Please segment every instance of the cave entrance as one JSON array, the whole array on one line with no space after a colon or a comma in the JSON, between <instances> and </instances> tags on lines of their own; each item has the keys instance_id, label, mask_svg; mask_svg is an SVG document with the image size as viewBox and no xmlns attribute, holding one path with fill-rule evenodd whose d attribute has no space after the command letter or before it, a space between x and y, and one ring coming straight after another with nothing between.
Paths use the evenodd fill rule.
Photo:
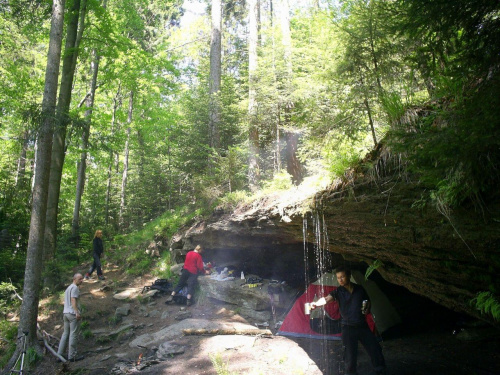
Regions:
<instances>
[{"instance_id":1,"label":"cave entrance","mask_svg":"<svg viewBox=\"0 0 500 375\"><path fill-rule=\"evenodd\" d=\"M345 263L341 255L325 251L321 252L321 262L318 262L318 252L315 248L314 244L307 243L305 252L303 243L283 245L258 246L250 249L221 248L213 249L206 248L203 257L205 262L212 262L218 267L232 266L239 270L243 271L245 275L250 274L258 276L265 279L284 281L291 287L299 289L304 289L306 285L306 279L309 282L315 281L324 271L330 270L339 264Z\"/></svg>"}]
</instances>

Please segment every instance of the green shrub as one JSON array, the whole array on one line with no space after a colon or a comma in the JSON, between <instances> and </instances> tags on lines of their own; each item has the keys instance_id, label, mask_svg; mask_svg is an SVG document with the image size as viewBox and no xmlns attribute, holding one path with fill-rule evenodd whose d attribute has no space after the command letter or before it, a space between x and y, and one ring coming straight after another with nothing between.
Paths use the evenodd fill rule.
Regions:
<instances>
[{"instance_id":1,"label":"green shrub","mask_svg":"<svg viewBox=\"0 0 500 375\"><path fill-rule=\"evenodd\" d=\"M16 348L16 341L18 326L11 322L4 320L0 320L0 336L5 339L0 341L0 368L4 368L5 366L12 356Z\"/></svg>"},{"instance_id":2,"label":"green shrub","mask_svg":"<svg viewBox=\"0 0 500 375\"><path fill-rule=\"evenodd\" d=\"M31 347L26 350L26 359L28 367L29 368L34 368L34 365L38 362L42 360L43 356L41 353L37 352L37 350L33 347Z\"/></svg>"},{"instance_id":3,"label":"green shrub","mask_svg":"<svg viewBox=\"0 0 500 375\"><path fill-rule=\"evenodd\" d=\"M15 286L10 283L0 282L0 316L4 317L11 311L19 307L20 301L15 295L16 290L17 290Z\"/></svg>"},{"instance_id":4,"label":"green shrub","mask_svg":"<svg viewBox=\"0 0 500 375\"><path fill-rule=\"evenodd\" d=\"M67 269L67 265L59 261L54 259L54 260L47 262L44 267L43 272L44 287L48 290L60 289L64 286L68 278Z\"/></svg>"},{"instance_id":5,"label":"green shrub","mask_svg":"<svg viewBox=\"0 0 500 375\"><path fill-rule=\"evenodd\" d=\"M131 254L127 259L128 266L126 272L129 274L137 276L146 273L150 271L153 265L153 259L150 255L146 254L144 250L140 250Z\"/></svg>"},{"instance_id":6,"label":"green shrub","mask_svg":"<svg viewBox=\"0 0 500 375\"><path fill-rule=\"evenodd\" d=\"M236 191L228 193L219 199L219 207L223 209L225 211L229 211L234 209L239 203L247 201L249 198L248 193L244 191Z\"/></svg>"},{"instance_id":7,"label":"green shrub","mask_svg":"<svg viewBox=\"0 0 500 375\"><path fill-rule=\"evenodd\" d=\"M264 190L271 191L287 190L293 187L292 178L290 174L285 171L278 172L280 173L275 174L272 180L264 182L263 184L264 186Z\"/></svg>"},{"instance_id":8,"label":"green shrub","mask_svg":"<svg viewBox=\"0 0 500 375\"><path fill-rule=\"evenodd\" d=\"M341 141L338 140L328 145L331 146L323 151L326 165L326 168L332 179L344 176L346 170L358 164L361 159L361 155L364 153L361 144L357 144L349 140Z\"/></svg>"},{"instance_id":9,"label":"green shrub","mask_svg":"<svg viewBox=\"0 0 500 375\"><path fill-rule=\"evenodd\" d=\"M154 268L153 274L158 278L165 279L169 279L173 276L171 270L170 272L170 268L172 265L170 254L170 252L166 251L161 254L161 257L157 262L155 269Z\"/></svg>"}]
</instances>

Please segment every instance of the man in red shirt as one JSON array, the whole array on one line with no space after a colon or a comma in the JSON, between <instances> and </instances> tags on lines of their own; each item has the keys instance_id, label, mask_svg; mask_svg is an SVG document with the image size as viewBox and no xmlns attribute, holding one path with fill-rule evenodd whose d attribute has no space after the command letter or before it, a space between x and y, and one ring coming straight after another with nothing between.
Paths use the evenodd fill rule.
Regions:
<instances>
[{"instance_id":1,"label":"man in red shirt","mask_svg":"<svg viewBox=\"0 0 500 375\"><path fill-rule=\"evenodd\" d=\"M197 281L198 275L207 273L204 268L202 257L203 249L201 245L197 245L193 251L189 251L186 256L180 279L177 285L171 295L167 298L166 303L173 302L173 296L181 290L186 285L188 289L187 302L188 307L192 304L192 298Z\"/></svg>"}]
</instances>

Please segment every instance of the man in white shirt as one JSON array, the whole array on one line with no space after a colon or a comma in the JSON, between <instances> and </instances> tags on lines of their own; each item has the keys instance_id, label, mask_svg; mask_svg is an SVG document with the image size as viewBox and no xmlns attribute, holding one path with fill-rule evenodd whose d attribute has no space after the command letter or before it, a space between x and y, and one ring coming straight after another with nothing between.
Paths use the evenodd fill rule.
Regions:
<instances>
[{"instance_id":1,"label":"man in white shirt","mask_svg":"<svg viewBox=\"0 0 500 375\"><path fill-rule=\"evenodd\" d=\"M73 283L69 285L64 294L64 308L63 312L64 330L58 349L58 354L62 356L66 348L67 341L69 340L68 361L75 361L83 359L83 356L77 356L76 344L77 338L79 332L81 315L80 314L80 310L78 304L78 299L80 295L79 285L83 282L83 275L77 272L73 277Z\"/></svg>"}]
</instances>

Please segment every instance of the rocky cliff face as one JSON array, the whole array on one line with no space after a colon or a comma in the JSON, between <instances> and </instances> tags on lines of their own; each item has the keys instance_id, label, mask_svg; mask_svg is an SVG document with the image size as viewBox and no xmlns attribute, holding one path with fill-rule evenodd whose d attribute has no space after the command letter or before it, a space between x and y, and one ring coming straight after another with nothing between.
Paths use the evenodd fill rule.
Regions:
<instances>
[{"instance_id":1,"label":"rocky cliff face","mask_svg":"<svg viewBox=\"0 0 500 375\"><path fill-rule=\"evenodd\" d=\"M368 265L379 259L384 265L376 270L389 282L402 286L414 293L425 296L451 309L464 312L493 322L491 318L482 315L470 302L477 292L492 290L498 293L500 282L497 276L500 270L500 202L490 202L484 210L467 207L451 211L426 204L421 198L427 188L416 177L406 174L398 156L385 151L379 151L368 170L352 172L349 178L313 195L299 188L266 197L247 205L240 205L232 212L215 212L209 220L196 223L173 238L172 250L192 249L197 242L224 258L248 258L254 251L267 254L261 265L269 264L281 259L285 267L291 266L285 260L294 252L296 256L290 256L296 266L304 268L300 253L304 247L317 246L341 255L348 262L363 262Z\"/></svg>"}]
</instances>

